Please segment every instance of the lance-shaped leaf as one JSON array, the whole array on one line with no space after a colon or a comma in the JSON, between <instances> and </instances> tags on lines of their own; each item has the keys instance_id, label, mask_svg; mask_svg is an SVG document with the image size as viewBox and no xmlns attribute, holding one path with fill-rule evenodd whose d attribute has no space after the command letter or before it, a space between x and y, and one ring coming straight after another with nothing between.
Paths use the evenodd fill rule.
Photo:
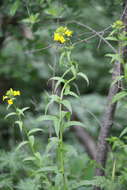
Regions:
<instances>
[{"instance_id":1,"label":"lance-shaped leaf","mask_svg":"<svg viewBox=\"0 0 127 190\"><path fill-rule=\"evenodd\" d=\"M42 115L44 116L40 116L37 120L38 122L45 121L52 121L56 119L57 117L56 116L48 115Z\"/></svg>"},{"instance_id":2,"label":"lance-shaped leaf","mask_svg":"<svg viewBox=\"0 0 127 190\"><path fill-rule=\"evenodd\" d=\"M62 100L61 103L62 104L72 113L72 109L71 104L68 100Z\"/></svg>"},{"instance_id":3,"label":"lance-shaped leaf","mask_svg":"<svg viewBox=\"0 0 127 190\"><path fill-rule=\"evenodd\" d=\"M23 146L29 143L27 142L29 141L24 141L20 143L16 149L16 152L18 150Z\"/></svg>"},{"instance_id":4,"label":"lance-shaped leaf","mask_svg":"<svg viewBox=\"0 0 127 190\"><path fill-rule=\"evenodd\" d=\"M127 133L127 127L121 132L120 137L121 137Z\"/></svg>"},{"instance_id":5,"label":"lance-shaped leaf","mask_svg":"<svg viewBox=\"0 0 127 190\"><path fill-rule=\"evenodd\" d=\"M29 157L28 157L23 160L24 162L27 161L35 161L37 159L35 157L31 156Z\"/></svg>"},{"instance_id":6,"label":"lance-shaped leaf","mask_svg":"<svg viewBox=\"0 0 127 190\"><path fill-rule=\"evenodd\" d=\"M36 171L39 173L44 172L57 172L58 170L56 166L50 166L48 167L44 167Z\"/></svg>"},{"instance_id":7,"label":"lance-shaped leaf","mask_svg":"<svg viewBox=\"0 0 127 190\"><path fill-rule=\"evenodd\" d=\"M61 83L65 83L65 80L61 77L53 77L49 80L57 80L57 83L56 83L54 91L56 91L56 90Z\"/></svg>"},{"instance_id":8,"label":"lance-shaped leaf","mask_svg":"<svg viewBox=\"0 0 127 190\"><path fill-rule=\"evenodd\" d=\"M19 127L21 132L22 132L23 124L23 122L21 121L15 121L15 125L16 123Z\"/></svg>"},{"instance_id":9,"label":"lance-shaped leaf","mask_svg":"<svg viewBox=\"0 0 127 190\"><path fill-rule=\"evenodd\" d=\"M38 132L42 131L41 132L45 130L38 128L37 128L30 130L28 133L28 135L30 135L34 133Z\"/></svg>"},{"instance_id":10,"label":"lance-shaped leaf","mask_svg":"<svg viewBox=\"0 0 127 190\"><path fill-rule=\"evenodd\" d=\"M78 121L68 121L64 126L64 128L67 128L73 126L80 126L84 128L85 128L84 124Z\"/></svg>"},{"instance_id":11,"label":"lance-shaped leaf","mask_svg":"<svg viewBox=\"0 0 127 190\"><path fill-rule=\"evenodd\" d=\"M31 108L29 107L26 107L22 108L22 110L23 112Z\"/></svg>"},{"instance_id":12,"label":"lance-shaped leaf","mask_svg":"<svg viewBox=\"0 0 127 190\"><path fill-rule=\"evenodd\" d=\"M125 91L124 91L117 93L113 98L112 103L114 103L119 100L127 96L127 92Z\"/></svg>"},{"instance_id":13,"label":"lance-shaped leaf","mask_svg":"<svg viewBox=\"0 0 127 190\"><path fill-rule=\"evenodd\" d=\"M49 103L47 105L45 109L45 114L46 114L50 105L54 102L58 102L59 104L60 100L60 97L56 95L51 95L50 98L51 99Z\"/></svg>"},{"instance_id":14,"label":"lance-shaped leaf","mask_svg":"<svg viewBox=\"0 0 127 190\"><path fill-rule=\"evenodd\" d=\"M32 135L30 136L29 137L29 142L32 148L34 145L34 136Z\"/></svg>"},{"instance_id":15,"label":"lance-shaped leaf","mask_svg":"<svg viewBox=\"0 0 127 190\"><path fill-rule=\"evenodd\" d=\"M8 114L5 116L5 120L6 119L9 117L16 115L16 112L12 112Z\"/></svg>"},{"instance_id":16,"label":"lance-shaped leaf","mask_svg":"<svg viewBox=\"0 0 127 190\"><path fill-rule=\"evenodd\" d=\"M42 159L42 157L40 153L38 152L37 152L34 154L37 159L37 160L41 161Z\"/></svg>"},{"instance_id":17,"label":"lance-shaped leaf","mask_svg":"<svg viewBox=\"0 0 127 190\"><path fill-rule=\"evenodd\" d=\"M127 81L127 64L124 64L124 76Z\"/></svg>"},{"instance_id":18,"label":"lance-shaped leaf","mask_svg":"<svg viewBox=\"0 0 127 190\"><path fill-rule=\"evenodd\" d=\"M60 126L60 122L58 118L54 119L54 127L56 135L59 136Z\"/></svg>"},{"instance_id":19,"label":"lance-shaped leaf","mask_svg":"<svg viewBox=\"0 0 127 190\"><path fill-rule=\"evenodd\" d=\"M87 83L87 85L89 85L89 81L88 78L84 73L80 72L76 75L83 77L81 78L83 78L83 80L84 78Z\"/></svg>"}]
</instances>

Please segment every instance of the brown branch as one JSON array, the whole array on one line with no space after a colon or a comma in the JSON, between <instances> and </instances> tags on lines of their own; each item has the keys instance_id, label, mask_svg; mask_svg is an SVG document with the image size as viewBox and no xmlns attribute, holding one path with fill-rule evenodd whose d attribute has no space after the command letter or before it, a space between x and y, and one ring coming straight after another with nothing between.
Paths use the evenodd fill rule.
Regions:
<instances>
[{"instance_id":1,"label":"brown branch","mask_svg":"<svg viewBox=\"0 0 127 190\"><path fill-rule=\"evenodd\" d=\"M86 152L87 152L91 159L95 160L96 156L96 144L93 138L86 130L79 126L73 126L72 130L74 131L79 141L80 141L84 148Z\"/></svg>"},{"instance_id":2,"label":"brown branch","mask_svg":"<svg viewBox=\"0 0 127 190\"><path fill-rule=\"evenodd\" d=\"M97 151L97 155L96 160L100 166L101 165L104 169L105 168L105 164L107 159L107 145L108 147L107 141L106 139L108 138L110 131L110 130L112 126L115 112L116 108L116 103L112 103L112 98L113 100L114 95L116 95L119 91L120 90L118 82L116 82L113 86L112 84L109 90L107 104L103 118L102 124L98 140ZM115 62L114 64L112 76L112 80L116 79L120 74L121 70L121 66L120 62ZM97 168L96 170L96 174L97 176L101 176L104 175L104 170L100 168Z\"/></svg>"},{"instance_id":3,"label":"brown branch","mask_svg":"<svg viewBox=\"0 0 127 190\"><path fill-rule=\"evenodd\" d=\"M118 82L117 82L113 85L111 85L110 89L109 89L107 105L105 111L102 123L102 125L99 136L98 141L97 150L97 154L96 159L97 163L101 166L100 168L96 168L96 172L95 175L97 176L101 176L105 175L105 168L108 152L108 144L106 139L107 139L110 133L113 122L115 112L116 108L116 103L112 103L112 99L119 91L120 90ZM117 61L114 64L112 76L112 80L115 80L116 78L116 77L120 76L121 70L121 63ZM124 3L124 9L123 18L122 16L125 26L126 24L125 20L127 20L126 16L127 14L127 9L125 9L125 8L127 4L127 0L125 0ZM101 188L99 187L94 187L94 190L101 190ZM124 54L125 47L123 50L123 56Z\"/></svg>"},{"instance_id":4,"label":"brown branch","mask_svg":"<svg viewBox=\"0 0 127 190\"><path fill-rule=\"evenodd\" d=\"M75 134L79 141L83 146L85 151L87 152L89 157L94 160L96 159L96 149L97 147L95 139L90 134L86 129L79 126L73 126L71 129ZM80 120L76 114L77 113L73 113L72 118L72 120L79 121L80 121Z\"/></svg>"}]
</instances>

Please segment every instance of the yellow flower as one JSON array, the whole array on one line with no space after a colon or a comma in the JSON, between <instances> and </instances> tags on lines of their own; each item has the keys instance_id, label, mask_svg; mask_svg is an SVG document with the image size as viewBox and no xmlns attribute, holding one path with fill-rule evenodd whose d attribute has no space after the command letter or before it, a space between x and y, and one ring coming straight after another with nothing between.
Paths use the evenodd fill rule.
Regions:
<instances>
[{"instance_id":1,"label":"yellow flower","mask_svg":"<svg viewBox=\"0 0 127 190\"><path fill-rule=\"evenodd\" d=\"M68 37L72 36L73 31L72 33L72 31L67 29L65 32L65 35L69 36Z\"/></svg>"},{"instance_id":2,"label":"yellow flower","mask_svg":"<svg viewBox=\"0 0 127 190\"><path fill-rule=\"evenodd\" d=\"M13 103L13 101L14 100L11 99L7 100L7 103L10 105L14 104Z\"/></svg>"},{"instance_id":3,"label":"yellow flower","mask_svg":"<svg viewBox=\"0 0 127 190\"><path fill-rule=\"evenodd\" d=\"M19 96L21 94L20 91L13 91L13 95L15 96Z\"/></svg>"},{"instance_id":4,"label":"yellow flower","mask_svg":"<svg viewBox=\"0 0 127 190\"><path fill-rule=\"evenodd\" d=\"M9 88L11 89L7 91L6 95L10 97L10 96L13 97L11 96L16 96L20 95L20 91L16 91L11 88Z\"/></svg>"},{"instance_id":5,"label":"yellow flower","mask_svg":"<svg viewBox=\"0 0 127 190\"><path fill-rule=\"evenodd\" d=\"M54 41L57 41L63 43L66 41L64 37L62 37L64 36L56 32L54 34Z\"/></svg>"},{"instance_id":6,"label":"yellow flower","mask_svg":"<svg viewBox=\"0 0 127 190\"><path fill-rule=\"evenodd\" d=\"M59 40L61 43L65 43L66 39L65 41L65 38L62 36L61 35Z\"/></svg>"},{"instance_id":7,"label":"yellow flower","mask_svg":"<svg viewBox=\"0 0 127 190\"><path fill-rule=\"evenodd\" d=\"M54 34L54 41L57 41L61 43L65 43L68 39L67 37L71 37L73 33L74 32L70 30L66 27L60 26L62 27L57 28L57 29Z\"/></svg>"},{"instance_id":8,"label":"yellow flower","mask_svg":"<svg viewBox=\"0 0 127 190\"><path fill-rule=\"evenodd\" d=\"M54 41L59 41L59 36L60 38L59 34L60 33L54 33Z\"/></svg>"},{"instance_id":9,"label":"yellow flower","mask_svg":"<svg viewBox=\"0 0 127 190\"><path fill-rule=\"evenodd\" d=\"M3 101L9 97L7 96L3 96Z\"/></svg>"}]
</instances>

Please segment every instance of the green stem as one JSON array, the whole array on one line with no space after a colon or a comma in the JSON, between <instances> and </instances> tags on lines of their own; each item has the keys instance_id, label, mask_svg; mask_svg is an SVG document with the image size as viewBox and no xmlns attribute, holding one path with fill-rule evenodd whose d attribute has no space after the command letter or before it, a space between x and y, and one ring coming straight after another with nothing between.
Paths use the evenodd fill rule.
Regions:
<instances>
[{"instance_id":1,"label":"green stem","mask_svg":"<svg viewBox=\"0 0 127 190\"><path fill-rule=\"evenodd\" d=\"M29 138L27 129L23 124L23 129L28 141L29 141ZM14 107L16 111L18 120L23 123L21 117L17 112L17 108L14 104ZM29 144L29 146L33 155L35 155L35 151L33 147Z\"/></svg>"},{"instance_id":2,"label":"green stem","mask_svg":"<svg viewBox=\"0 0 127 190\"><path fill-rule=\"evenodd\" d=\"M66 179L64 166L64 162L63 147L63 128L62 113L62 105L60 102L59 109L59 114L60 112L59 119L59 126L60 130L59 137L59 145L58 149L60 150L58 150L59 154L58 152L59 155L60 169L61 172L63 177L63 182L64 190L65 190L69 189L67 188ZM74 80L75 80L75 77L73 77L65 83L62 89L60 98L62 102L62 100L64 95L64 90L65 90L67 85Z\"/></svg>"}]
</instances>

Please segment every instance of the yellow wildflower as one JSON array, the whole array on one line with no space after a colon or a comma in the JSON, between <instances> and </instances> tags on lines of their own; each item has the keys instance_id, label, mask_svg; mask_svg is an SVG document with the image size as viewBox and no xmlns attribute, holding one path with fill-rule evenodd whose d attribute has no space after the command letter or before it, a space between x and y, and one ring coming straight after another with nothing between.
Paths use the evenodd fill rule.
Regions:
<instances>
[{"instance_id":1,"label":"yellow wildflower","mask_svg":"<svg viewBox=\"0 0 127 190\"><path fill-rule=\"evenodd\" d=\"M68 37L72 36L73 31L72 33L72 31L67 29L65 32L65 33Z\"/></svg>"},{"instance_id":2,"label":"yellow wildflower","mask_svg":"<svg viewBox=\"0 0 127 190\"><path fill-rule=\"evenodd\" d=\"M65 43L66 39L65 41L65 38L62 36L61 35L59 40L61 43Z\"/></svg>"},{"instance_id":3,"label":"yellow wildflower","mask_svg":"<svg viewBox=\"0 0 127 190\"><path fill-rule=\"evenodd\" d=\"M13 103L13 101L14 100L11 99L7 100L7 103L10 105L14 104Z\"/></svg>"},{"instance_id":4,"label":"yellow wildflower","mask_svg":"<svg viewBox=\"0 0 127 190\"><path fill-rule=\"evenodd\" d=\"M7 96L3 96L3 101L9 97Z\"/></svg>"},{"instance_id":5,"label":"yellow wildflower","mask_svg":"<svg viewBox=\"0 0 127 190\"><path fill-rule=\"evenodd\" d=\"M21 94L19 90L18 91L14 90L11 88L6 92L5 96L3 96L3 102L6 98L8 100L6 100L9 105L13 104L14 103L14 99L16 99L13 97L18 96Z\"/></svg>"},{"instance_id":6,"label":"yellow wildflower","mask_svg":"<svg viewBox=\"0 0 127 190\"><path fill-rule=\"evenodd\" d=\"M54 41L59 41L59 36L60 38L59 34L60 33L54 33Z\"/></svg>"},{"instance_id":7,"label":"yellow wildflower","mask_svg":"<svg viewBox=\"0 0 127 190\"><path fill-rule=\"evenodd\" d=\"M57 42L64 43L66 41L63 35L60 34L56 32L54 34L54 41L59 41Z\"/></svg>"},{"instance_id":8,"label":"yellow wildflower","mask_svg":"<svg viewBox=\"0 0 127 190\"><path fill-rule=\"evenodd\" d=\"M16 91L11 88L9 88L11 89L7 91L6 95L10 97L11 96L15 96L20 95L20 91Z\"/></svg>"},{"instance_id":9,"label":"yellow wildflower","mask_svg":"<svg viewBox=\"0 0 127 190\"><path fill-rule=\"evenodd\" d=\"M19 96L21 94L20 91L13 91L13 95L15 96Z\"/></svg>"},{"instance_id":10,"label":"yellow wildflower","mask_svg":"<svg viewBox=\"0 0 127 190\"><path fill-rule=\"evenodd\" d=\"M66 27L60 26L62 27L57 28L57 29L54 34L54 41L57 41L61 43L65 43L68 39L67 37L71 37L73 33L74 32L70 30Z\"/></svg>"}]
</instances>

